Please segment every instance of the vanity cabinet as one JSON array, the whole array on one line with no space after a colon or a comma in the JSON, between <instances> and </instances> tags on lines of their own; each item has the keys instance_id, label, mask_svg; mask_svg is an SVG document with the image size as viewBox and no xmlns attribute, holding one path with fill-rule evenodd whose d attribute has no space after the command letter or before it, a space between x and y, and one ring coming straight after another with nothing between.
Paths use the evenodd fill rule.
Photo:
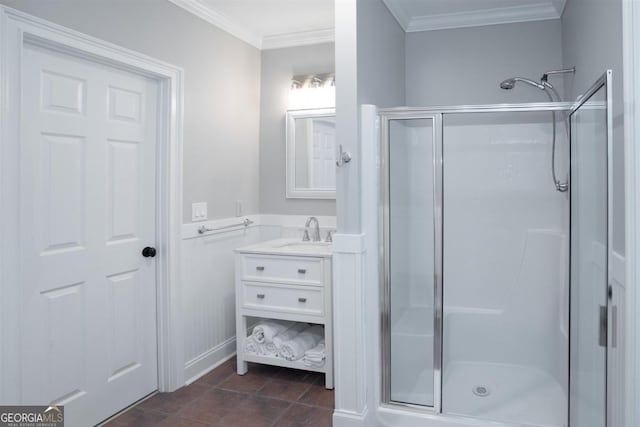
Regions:
<instances>
[{"instance_id":1,"label":"vanity cabinet","mask_svg":"<svg viewBox=\"0 0 640 427\"><path fill-rule=\"evenodd\" d=\"M286 239L279 239L236 250L236 319L237 371L241 376L247 372L247 362L259 363L325 373L326 388L333 388L333 337L332 314L332 265L331 244L292 242ZM302 360L289 361L281 357L246 352L246 340L251 334L251 318L274 319L324 325L325 355L325 364L321 367L313 367L305 365Z\"/></svg>"}]
</instances>

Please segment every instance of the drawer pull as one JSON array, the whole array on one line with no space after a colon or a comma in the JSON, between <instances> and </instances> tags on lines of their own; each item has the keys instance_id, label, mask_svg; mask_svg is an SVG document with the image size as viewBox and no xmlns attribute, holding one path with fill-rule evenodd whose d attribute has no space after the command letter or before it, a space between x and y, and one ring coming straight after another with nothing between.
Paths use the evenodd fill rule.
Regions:
<instances>
[{"instance_id":1,"label":"drawer pull","mask_svg":"<svg viewBox=\"0 0 640 427\"><path fill-rule=\"evenodd\" d=\"M265 269L265 267L263 266L256 266L256 270L259 271L264 271Z\"/></svg>"},{"instance_id":2,"label":"drawer pull","mask_svg":"<svg viewBox=\"0 0 640 427\"><path fill-rule=\"evenodd\" d=\"M298 300L301 303L306 303L307 299L308 298L299 297Z\"/></svg>"},{"instance_id":3,"label":"drawer pull","mask_svg":"<svg viewBox=\"0 0 640 427\"><path fill-rule=\"evenodd\" d=\"M259 299L263 299L265 298L265 294L257 294L257 298Z\"/></svg>"},{"instance_id":4,"label":"drawer pull","mask_svg":"<svg viewBox=\"0 0 640 427\"><path fill-rule=\"evenodd\" d=\"M297 270L299 274L304 274L306 273L306 269L299 269Z\"/></svg>"}]
</instances>

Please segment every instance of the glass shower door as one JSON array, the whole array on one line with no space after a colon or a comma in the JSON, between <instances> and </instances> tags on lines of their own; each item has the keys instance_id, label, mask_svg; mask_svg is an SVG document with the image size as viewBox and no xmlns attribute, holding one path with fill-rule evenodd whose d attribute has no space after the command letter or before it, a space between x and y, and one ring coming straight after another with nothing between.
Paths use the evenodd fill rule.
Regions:
<instances>
[{"instance_id":1,"label":"glass shower door","mask_svg":"<svg viewBox=\"0 0 640 427\"><path fill-rule=\"evenodd\" d=\"M432 407L437 404L439 397L439 351L434 351L434 346L439 337L434 337L439 321L433 317L438 308L434 297L436 288L435 279L439 271L437 259L439 253L436 208L439 195L437 189L439 180L438 145L436 135L436 116L393 119L385 121L387 136L383 145L386 175L383 179L385 190L384 202L385 216L384 244L387 257L384 264L385 276L385 324L388 331L383 356L387 361L386 365L384 392L386 401ZM438 384L437 392L433 384Z\"/></svg>"},{"instance_id":2,"label":"glass shower door","mask_svg":"<svg viewBox=\"0 0 640 427\"><path fill-rule=\"evenodd\" d=\"M609 71L593 86L573 108L570 114L570 150L571 162L570 185L571 211L570 294L570 378L569 427L605 427L607 423L607 328L610 239L611 216L610 207L610 187L611 101L610 86L611 72Z\"/></svg>"},{"instance_id":3,"label":"glass shower door","mask_svg":"<svg viewBox=\"0 0 640 427\"><path fill-rule=\"evenodd\" d=\"M451 415L476 418L478 426L505 423L500 425L567 427L568 332L567 227L569 207L566 195L555 190L550 174L553 124L551 111L531 106L525 111L506 108L493 111L444 113L443 124L444 199L443 314L442 412ZM558 145L567 148L567 132L561 122L557 134ZM564 178L568 169L566 160L558 170ZM556 115L567 115L561 109Z\"/></svg>"}]
</instances>

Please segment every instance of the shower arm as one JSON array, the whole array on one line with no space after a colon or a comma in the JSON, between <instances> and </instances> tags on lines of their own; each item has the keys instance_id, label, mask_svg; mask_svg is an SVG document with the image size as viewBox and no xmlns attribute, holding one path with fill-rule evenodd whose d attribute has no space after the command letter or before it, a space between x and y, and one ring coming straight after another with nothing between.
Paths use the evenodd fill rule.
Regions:
<instances>
[{"instance_id":1,"label":"shower arm","mask_svg":"<svg viewBox=\"0 0 640 427\"><path fill-rule=\"evenodd\" d=\"M560 102L562 99L554 87L548 81L550 75L575 73L575 67L557 70L552 70L545 72L541 78L539 83L527 78L521 77L513 77L503 81L500 84L500 89L509 90L513 89L518 82L524 83L544 91L551 102ZM569 188L568 177L566 182L562 182L557 178L556 171L556 152L557 128L556 111L551 111L553 128L552 143L552 157L551 166L554 185L557 191L562 192L567 192ZM568 136L569 132L566 116L563 121L565 125L565 130Z\"/></svg>"},{"instance_id":2,"label":"shower arm","mask_svg":"<svg viewBox=\"0 0 640 427\"><path fill-rule=\"evenodd\" d=\"M547 71L543 74L541 78L541 82L543 82L543 84L547 82L550 75L565 74L575 74L576 70L575 66L570 68L563 69L557 70L553 70Z\"/></svg>"}]
</instances>

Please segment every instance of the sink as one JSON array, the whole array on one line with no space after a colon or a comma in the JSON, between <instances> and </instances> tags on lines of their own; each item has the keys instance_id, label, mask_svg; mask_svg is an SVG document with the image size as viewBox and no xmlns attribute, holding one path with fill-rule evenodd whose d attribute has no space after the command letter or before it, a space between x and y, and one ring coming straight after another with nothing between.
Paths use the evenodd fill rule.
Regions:
<instances>
[{"instance_id":1,"label":"sink","mask_svg":"<svg viewBox=\"0 0 640 427\"><path fill-rule=\"evenodd\" d=\"M326 242L295 241L293 242L288 242L272 246L275 248L284 248L294 250L307 250L311 249L315 250L322 249L327 248L325 249L330 249L332 243Z\"/></svg>"},{"instance_id":2,"label":"sink","mask_svg":"<svg viewBox=\"0 0 640 427\"><path fill-rule=\"evenodd\" d=\"M273 245L272 248L281 251L296 253L315 253L332 253L332 245L330 242L326 242L296 241L287 241L285 242L280 242Z\"/></svg>"},{"instance_id":3,"label":"sink","mask_svg":"<svg viewBox=\"0 0 640 427\"><path fill-rule=\"evenodd\" d=\"M332 254L332 243L320 241L302 241L297 239L285 238L263 242L242 248L236 249L237 252L248 252L270 254L313 256L330 257Z\"/></svg>"}]
</instances>

